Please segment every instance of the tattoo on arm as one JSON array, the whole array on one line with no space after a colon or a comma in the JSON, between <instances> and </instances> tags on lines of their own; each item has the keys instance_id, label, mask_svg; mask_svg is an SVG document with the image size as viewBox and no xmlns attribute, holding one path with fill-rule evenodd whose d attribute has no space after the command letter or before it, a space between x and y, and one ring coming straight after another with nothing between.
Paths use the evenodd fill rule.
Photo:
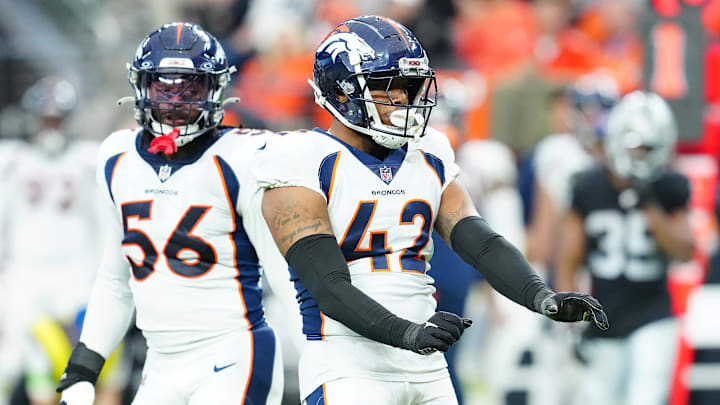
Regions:
<instances>
[{"instance_id":1,"label":"tattoo on arm","mask_svg":"<svg viewBox=\"0 0 720 405\"><path fill-rule=\"evenodd\" d=\"M309 235L322 233L327 234L334 234L328 216L326 206L321 196L302 196L308 192L317 194L309 190L301 190L297 188L278 189L266 191L262 207L263 214L280 252L284 255L291 246L298 240Z\"/></svg>"},{"instance_id":2,"label":"tattoo on arm","mask_svg":"<svg viewBox=\"0 0 720 405\"><path fill-rule=\"evenodd\" d=\"M473 204L472 200L462 184L458 180L454 180L443 193L439 210L435 225L435 229L442 238L450 245L450 237L452 230L459 221L469 216L479 215Z\"/></svg>"},{"instance_id":3,"label":"tattoo on arm","mask_svg":"<svg viewBox=\"0 0 720 405\"><path fill-rule=\"evenodd\" d=\"M318 230L322 228L322 223L318 220L313 223L305 225L301 225L296 228L290 227L279 228L280 232L279 232L277 241L279 245L290 247L295 241L299 239L298 236L300 234L313 234L318 233Z\"/></svg>"},{"instance_id":4,"label":"tattoo on arm","mask_svg":"<svg viewBox=\"0 0 720 405\"><path fill-rule=\"evenodd\" d=\"M445 241L449 243L450 234L453 228L458 221L467 216L467 213L461 208L454 211L444 212L440 213L436 221L435 228L438 233Z\"/></svg>"}]
</instances>

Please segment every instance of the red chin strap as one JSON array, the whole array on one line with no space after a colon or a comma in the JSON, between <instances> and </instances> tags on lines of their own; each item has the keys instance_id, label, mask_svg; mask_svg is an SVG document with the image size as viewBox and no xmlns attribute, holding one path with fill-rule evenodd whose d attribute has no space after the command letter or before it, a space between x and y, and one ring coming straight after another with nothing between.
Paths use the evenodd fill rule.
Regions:
<instances>
[{"instance_id":1,"label":"red chin strap","mask_svg":"<svg viewBox=\"0 0 720 405\"><path fill-rule=\"evenodd\" d=\"M180 134L180 130L178 128L174 128L171 132L166 135L159 136L154 138L151 142L148 152L156 154L162 152L167 155L170 155L176 152L178 148L175 142L175 140L178 136Z\"/></svg>"}]
</instances>

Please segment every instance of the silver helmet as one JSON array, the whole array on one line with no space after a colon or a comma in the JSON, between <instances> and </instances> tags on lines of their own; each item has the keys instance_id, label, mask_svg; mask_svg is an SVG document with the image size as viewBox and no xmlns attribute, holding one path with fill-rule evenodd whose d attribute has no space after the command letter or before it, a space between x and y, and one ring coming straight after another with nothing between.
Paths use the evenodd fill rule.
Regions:
<instances>
[{"instance_id":1,"label":"silver helmet","mask_svg":"<svg viewBox=\"0 0 720 405\"><path fill-rule=\"evenodd\" d=\"M623 97L621 101L612 110L608 118L605 141L605 153L609 167L616 174L624 179L638 181L651 181L657 178L669 164L672 157L677 138L677 131L674 117L667 103L657 94L649 92L636 91Z\"/></svg>"}]
</instances>

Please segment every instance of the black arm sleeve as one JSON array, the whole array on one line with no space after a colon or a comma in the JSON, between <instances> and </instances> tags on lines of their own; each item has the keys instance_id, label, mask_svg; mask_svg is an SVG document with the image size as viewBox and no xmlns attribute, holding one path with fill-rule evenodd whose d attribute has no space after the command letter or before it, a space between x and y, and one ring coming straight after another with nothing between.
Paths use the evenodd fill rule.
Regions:
<instances>
[{"instance_id":1,"label":"black arm sleeve","mask_svg":"<svg viewBox=\"0 0 720 405\"><path fill-rule=\"evenodd\" d=\"M461 220L456 224L451 232L450 239L452 247L463 260L478 270L498 292L517 303L537 312L541 312L539 307L543 299L553 293L531 267L520 251L511 244L503 237L492 230L483 218L476 216L471 216Z\"/></svg>"},{"instance_id":2,"label":"black arm sleeve","mask_svg":"<svg viewBox=\"0 0 720 405\"><path fill-rule=\"evenodd\" d=\"M375 341L397 347L406 348L403 339L409 328L416 324L396 316L374 300L352 285L347 264L334 236L327 234L315 234L303 238L295 242L288 250L286 256L287 262L303 283L323 313L340 322L359 334Z\"/></svg>"}]
</instances>

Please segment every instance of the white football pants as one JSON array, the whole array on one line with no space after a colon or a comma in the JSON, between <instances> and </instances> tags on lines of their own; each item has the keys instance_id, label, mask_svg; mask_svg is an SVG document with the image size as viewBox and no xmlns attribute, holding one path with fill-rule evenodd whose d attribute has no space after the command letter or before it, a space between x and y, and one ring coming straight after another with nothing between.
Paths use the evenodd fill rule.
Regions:
<instances>
[{"instance_id":1,"label":"white football pants","mask_svg":"<svg viewBox=\"0 0 720 405\"><path fill-rule=\"evenodd\" d=\"M610 404L625 405L666 405L668 399L672 372L675 361L677 341L677 322L675 318L666 318L648 324L638 329L626 338L613 339L609 338L588 339L579 350L588 362L583 378L577 402L586 405L606 405Z\"/></svg>"},{"instance_id":2,"label":"white football pants","mask_svg":"<svg viewBox=\"0 0 720 405\"><path fill-rule=\"evenodd\" d=\"M149 350L142 377L133 405L243 405L277 405L281 403L283 387L283 373L280 347L276 341L274 332L268 327L262 327L254 330L230 335L197 350L173 354L159 354Z\"/></svg>"},{"instance_id":3,"label":"white football pants","mask_svg":"<svg viewBox=\"0 0 720 405\"><path fill-rule=\"evenodd\" d=\"M328 382L314 391L303 401L303 405L441 405L457 405L457 401L450 378L448 376L439 380L428 382L394 382L360 378L343 378Z\"/></svg>"}]
</instances>

